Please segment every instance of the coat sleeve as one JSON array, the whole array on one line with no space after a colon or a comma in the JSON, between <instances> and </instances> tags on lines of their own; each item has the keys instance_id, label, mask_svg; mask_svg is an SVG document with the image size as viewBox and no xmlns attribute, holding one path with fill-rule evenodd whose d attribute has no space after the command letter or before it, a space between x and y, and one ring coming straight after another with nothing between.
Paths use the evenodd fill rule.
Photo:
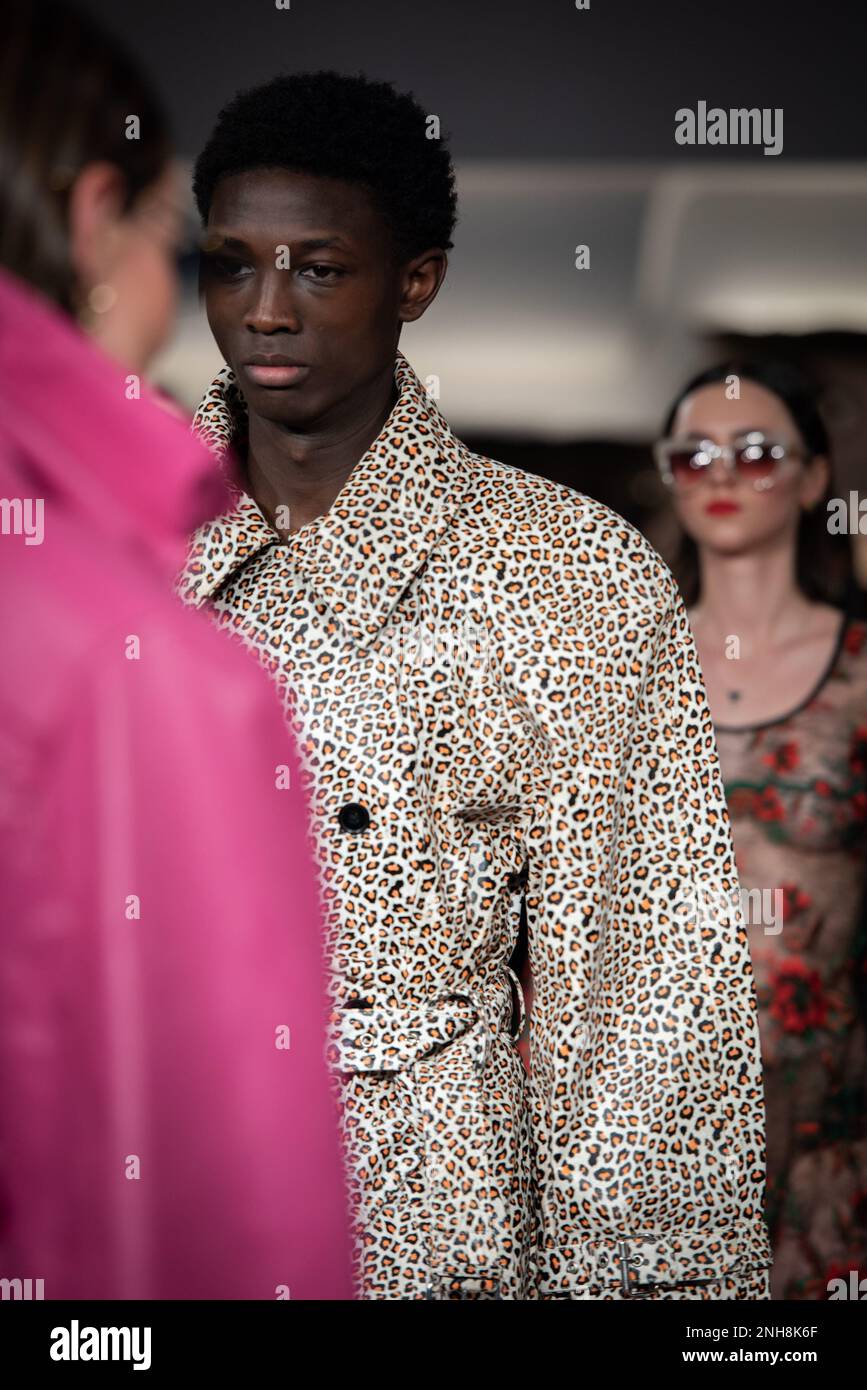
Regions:
<instances>
[{"instance_id":1,"label":"coat sleeve","mask_svg":"<svg viewBox=\"0 0 867 1390\"><path fill-rule=\"evenodd\" d=\"M681 596L667 567L658 562L656 596L621 634L622 648L602 672L595 666L590 707L585 730L579 707L565 700L545 724L551 790L547 830L531 853L528 899L529 949L535 989L531 1088L536 1174L541 1205L541 1239L536 1251L539 1298L767 1299L770 1246L764 1221L764 1104L754 984L714 734L692 633Z\"/></svg>"}]
</instances>

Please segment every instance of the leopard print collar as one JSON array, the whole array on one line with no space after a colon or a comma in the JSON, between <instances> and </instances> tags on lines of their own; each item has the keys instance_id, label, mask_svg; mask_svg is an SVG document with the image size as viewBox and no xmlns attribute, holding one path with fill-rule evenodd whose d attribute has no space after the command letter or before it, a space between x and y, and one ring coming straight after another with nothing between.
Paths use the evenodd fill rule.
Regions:
<instances>
[{"instance_id":1,"label":"leopard print collar","mask_svg":"<svg viewBox=\"0 0 867 1390\"><path fill-rule=\"evenodd\" d=\"M354 468L328 512L288 538L294 564L315 584L316 590L354 641L364 645L375 638L398 598L450 524L472 481L471 453L452 432L406 358L399 352L394 363L398 398L380 434ZM196 530L177 588L186 602L198 607L214 596L223 583L264 546L283 544L254 501L230 474L230 446L246 432L246 406L233 373L227 366L214 379L194 417L193 430L216 458L232 490L232 509Z\"/></svg>"}]
</instances>

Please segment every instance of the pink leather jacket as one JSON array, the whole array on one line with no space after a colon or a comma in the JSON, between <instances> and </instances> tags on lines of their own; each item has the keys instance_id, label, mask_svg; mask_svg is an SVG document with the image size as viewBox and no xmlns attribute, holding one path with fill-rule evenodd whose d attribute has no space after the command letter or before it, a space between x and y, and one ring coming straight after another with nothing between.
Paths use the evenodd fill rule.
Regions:
<instances>
[{"instance_id":1,"label":"pink leather jacket","mask_svg":"<svg viewBox=\"0 0 867 1390\"><path fill-rule=\"evenodd\" d=\"M0 273L0 999L0 1279L40 1280L44 1298L350 1298L351 1284L342 1159L323 1049L324 1006L316 880L307 845L307 808L285 726L268 679L241 647L177 601L170 589L190 529L225 505L222 482L205 452L177 419L91 345L69 321L7 274Z\"/></svg>"}]
</instances>

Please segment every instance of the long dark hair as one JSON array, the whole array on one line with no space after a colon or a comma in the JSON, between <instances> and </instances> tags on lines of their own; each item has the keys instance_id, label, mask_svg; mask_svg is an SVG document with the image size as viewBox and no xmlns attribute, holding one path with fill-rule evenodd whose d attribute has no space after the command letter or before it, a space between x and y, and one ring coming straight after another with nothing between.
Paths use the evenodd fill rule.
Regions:
<instances>
[{"instance_id":1,"label":"long dark hair","mask_svg":"<svg viewBox=\"0 0 867 1390\"><path fill-rule=\"evenodd\" d=\"M68 244L68 196L75 177L87 163L105 160L119 169L126 180L124 212L164 170L170 156L170 137L163 113L148 84L122 46L72 6L48 0L14 0L2 20L3 39L0 60L0 264L70 312L75 308L75 280ZM127 138L128 117L139 117L139 139Z\"/></svg>"},{"instance_id":2,"label":"long dark hair","mask_svg":"<svg viewBox=\"0 0 867 1390\"><path fill-rule=\"evenodd\" d=\"M687 396L704 386L723 383L732 376L752 382L775 395L787 408L810 456L825 455L830 469L827 491L812 511L802 511L797 535L796 580L801 592L810 600L846 608L855 586L853 560L848 538L829 534L827 502L836 495L829 435L820 410L818 391L804 374L792 364L779 360L740 360L734 359L700 372L684 386L669 408L663 428L664 436L670 435L680 405ZM688 607L696 602L700 593L700 573L698 549L694 539L681 529L677 548L673 555L666 557Z\"/></svg>"}]
</instances>

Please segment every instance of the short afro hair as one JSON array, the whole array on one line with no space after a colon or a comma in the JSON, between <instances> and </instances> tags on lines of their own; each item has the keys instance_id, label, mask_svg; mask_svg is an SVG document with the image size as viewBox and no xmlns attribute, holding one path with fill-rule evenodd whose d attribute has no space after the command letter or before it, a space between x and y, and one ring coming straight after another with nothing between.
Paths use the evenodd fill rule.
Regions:
<instances>
[{"instance_id":1,"label":"short afro hair","mask_svg":"<svg viewBox=\"0 0 867 1390\"><path fill-rule=\"evenodd\" d=\"M457 213L454 169L443 138L429 138L427 115L411 95L397 92L391 83L326 70L280 75L263 85L241 91L220 111L215 128L194 167L193 192L202 221L206 223L216 183L224 176L258 168L281 168L363 184L371 191L391 231L395 252L405 260L431 247L450 250Z\"/></svg>"}]
</instances>

